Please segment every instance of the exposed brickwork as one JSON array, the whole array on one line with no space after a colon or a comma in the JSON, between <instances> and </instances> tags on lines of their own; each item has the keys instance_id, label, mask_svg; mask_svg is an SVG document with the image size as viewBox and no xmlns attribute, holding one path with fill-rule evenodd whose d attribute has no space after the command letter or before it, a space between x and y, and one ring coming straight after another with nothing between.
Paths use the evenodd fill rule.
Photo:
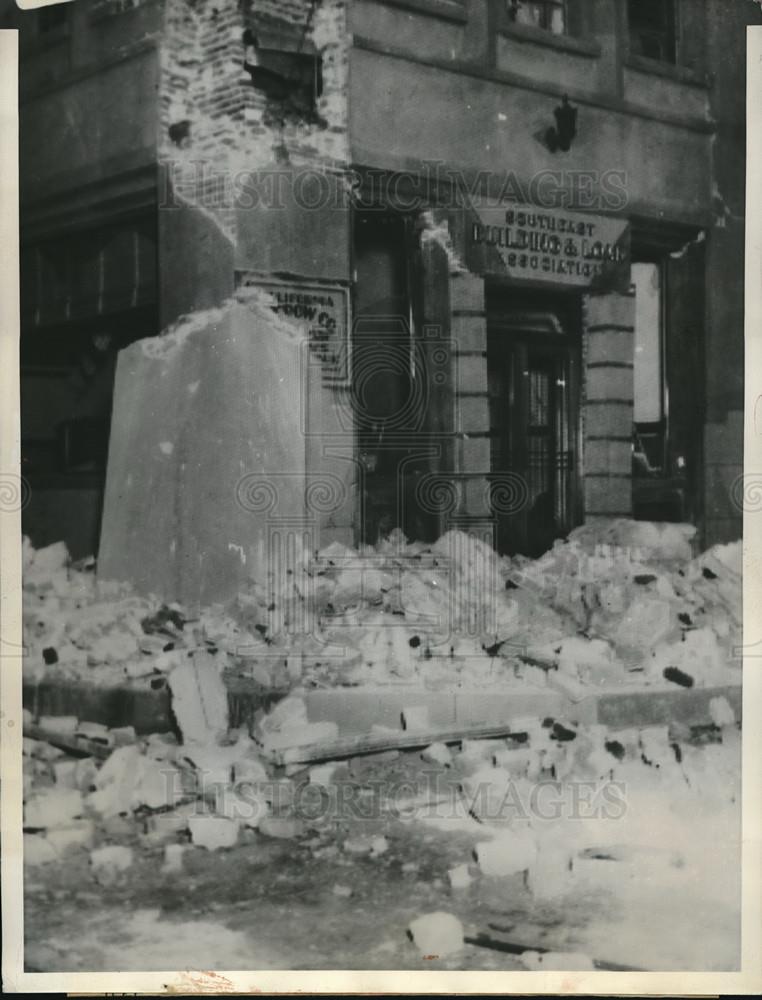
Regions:
<instances>
[{"instance_id":1,"label":"exposed brickwork","mask_svg":"<svg viewBox=\"0 0 762 1000\"><path fill-rule=\"evenodd\" d=\"M210 211L234 240L235 198L249 171L309 167L340 172L348 162L347 119L348 42L345 0L320 0L310 15L310 0L257 0L256 13L290 21L321 56L323 87L315 109L320 122L306 121L293 117L277 120L269 112L265 93L255 88L243 67L245 52L243 34L250 21L250 4L231 0L167 0L161 50L159 150L161 163L170 168L175 194Z\"/></svg>"}]
</instances>

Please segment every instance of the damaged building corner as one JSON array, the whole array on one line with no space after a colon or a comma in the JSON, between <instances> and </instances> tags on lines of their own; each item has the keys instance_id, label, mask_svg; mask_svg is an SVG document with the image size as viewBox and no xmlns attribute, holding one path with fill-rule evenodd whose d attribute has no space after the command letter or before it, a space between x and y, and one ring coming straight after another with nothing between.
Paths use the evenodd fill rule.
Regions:
<instances>
[{"instance_id":1,"label":"damaged building corner","mask_svg":"<svg viewBox=\"0 0 762 1000\"><path fill-rule=\"evenodd\" d=\"M725 0L523 0L499 5L489 0L81 0L46 15L0 0L6 24L21 31L22 471L31 489L23 515L23 821L27 968L42 971L292 968L567 971L736 971L740 966L743 507L744 37L762 11Z\"/></svg>"}]
</instances>

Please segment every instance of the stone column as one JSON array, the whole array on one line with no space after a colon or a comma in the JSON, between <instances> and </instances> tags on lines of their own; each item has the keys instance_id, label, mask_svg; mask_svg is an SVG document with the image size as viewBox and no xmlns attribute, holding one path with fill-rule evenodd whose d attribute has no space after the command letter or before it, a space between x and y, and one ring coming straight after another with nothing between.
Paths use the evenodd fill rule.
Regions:
<instances>
[{"instance_id":1,"label":"stone column","mask_svg":"<svg viewBox=\"0 0 762 1000\"><path fill-rule=\"evenodd\" d=\"M634 411L634 291L623 293L590 294L585 298L583 368L584 375L582 420L583 426L583 452L582 461L585 521L599 516L614 517L630 517L632 513L632 442Z\"/></svg>"}]
</instances>

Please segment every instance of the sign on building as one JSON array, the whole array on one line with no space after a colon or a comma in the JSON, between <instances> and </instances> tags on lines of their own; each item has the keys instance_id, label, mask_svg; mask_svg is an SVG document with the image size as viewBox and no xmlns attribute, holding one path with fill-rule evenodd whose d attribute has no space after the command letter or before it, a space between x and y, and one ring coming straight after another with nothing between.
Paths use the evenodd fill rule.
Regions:
<instances>
[{"instance_id":1,"label":"sign on building","mask_svg":"<svg viewBox=\"0 0 762 1000\"><path fill-rule=\"evenodd\" d=\"M275 313L303 329L313 359L321 365L323 384L346 385L349 378L349 291L347 287L331 284L263 279L256 275L244 273L240 279L240 287L255 287L267 293L271 298L271 307Z\"/></svg>"},{"instance_id":2,"label":"sign on building","mask_svg":"<svg viewBox=\"0 0 762 1000\"><path fill-rule=\"evenodd\" d=\"M464 211L457 223L463 241L467 266L477 273L502 276L524 283L540 283L587 289L626 290L629 284L630 248L628 219L509 203L502 205L478 205Z\"/></svg>"}]
</instances>

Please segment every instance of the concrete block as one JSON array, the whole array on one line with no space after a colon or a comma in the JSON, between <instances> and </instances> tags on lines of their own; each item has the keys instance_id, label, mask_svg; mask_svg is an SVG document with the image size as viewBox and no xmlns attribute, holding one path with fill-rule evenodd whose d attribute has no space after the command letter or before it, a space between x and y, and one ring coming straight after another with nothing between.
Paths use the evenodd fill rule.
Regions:
<instances>
[{"instance_id":1,"label":"concrete block","mask_svg":"<svg viewBox=\"0 0 762 1000\"><path fill-rule=\"evenodd\" d=\"M430 745L421 752L422 759L428 763L438 764L444 766L449 766L452 762L452 754L448 746L442 742L437 742Z\"/></svg>"},{"instance_id":2,"label":"concrete block","mask_svg":"<svg viewBox=\"0 0 762 1000\"><path fill-rule=\"evenodd\" d=\"M457 953L462 950L464 942L463 926L458 918L449 913L439 911L424 915L412 921L408 929L413 942L424 957L431 958L440 958Z\"/></svg>"},{"instance_id":3,"label":"concrete block","mask_svg":"<svg viewBox=\"0 0 762 1000\"><path fill-rule=\"evenodd\" d=\"M304 836L306 832L306 828L304 824L300 819L292 817L268 816L263 818L259 826L259 832L268 837L279 839L295 839Z\"/></svg>"},{"instance_id":4,"label":"concrete block","mask_svg":"<svg viewBox=\"0 0 762 1000\"><path fill-rule=\"evenodd\" d=\"M49 830L46 837L56 851L60 854L73 847L89 847L93 842L95 835L94 823L90 820L84 819L75 822L67 826Z\"/></svg>"},{"instance_id":5,"label":"concrete block","mask_svg":"<svg viewBox=\"0 0 762 1000\"><path fill-rule=\"evenodd\" d=\"M91 867L98 882L104 885L111 885L133 865L133 852L131 848L123 845L107 845L91 851L90 858Z\"/></svg>"},{"instance_id":6,"label":"concrete block","mask_svg":"<svg viewBox=\"0 0 762 1000\"><path fill-rule=\"evenodd\" d=\"M468 864L462 864L453 868L448 871L448 877L451 889L456 890L462 890L468 888L473 880L469 870Z\"/></svg>"},{"instance_id":7,"label":"concrete block","mask_svg":"<svg viewBox=\"0 0 762 1000\"><path fill-rule=\"evenodd\" d=\"M140 593L154 593L193 607L233 599L255 566L267 574L269 520L277 506L277 517L304 516L305 441L301 423L303 336L277 318L270 308L253 300L193 314L164 336L136 342L119 353L98 567L99 579L130 581ZM173 443L171 454L162 453L159 444Z\"/></svg>"},{"instance_id":8,"label":"concrete block","mask_svg":"<svg viewBox=\"0 0 762 1000\"><path fill-rule=\"evenodd\" d=\"M53 788L44 792L40 792L27 801L24 806L24 827L31 829L43 829L61 827L69 825L73 819L81 815L84 805L81 793L77 789Z\"/></svg>"},{"instance_id":9,"label":"concrete block","mask_svg":"<svg viewBox=\"0 0 762 1000\"><path fill-rule=\"evenodd\" d=\"M193 844L210 850L233 847L238 839L239 823L226 817L210 815L191 816L188 820L188 826Z\"/></svg>"},{"instance_id":10,"label":"concrete block","mask_svg":"<svg viewBox=\"0 0 762 1000\"><path fill-rule=\"evenodd\" d=\"M185 659L169 673L169 684L172 696L172 708L183 736L184 743L206 745L216 742L228 729L228 708L227 691L223 682L218 658L199 650L193 657Z\"/></svg>"}]
</instances>

